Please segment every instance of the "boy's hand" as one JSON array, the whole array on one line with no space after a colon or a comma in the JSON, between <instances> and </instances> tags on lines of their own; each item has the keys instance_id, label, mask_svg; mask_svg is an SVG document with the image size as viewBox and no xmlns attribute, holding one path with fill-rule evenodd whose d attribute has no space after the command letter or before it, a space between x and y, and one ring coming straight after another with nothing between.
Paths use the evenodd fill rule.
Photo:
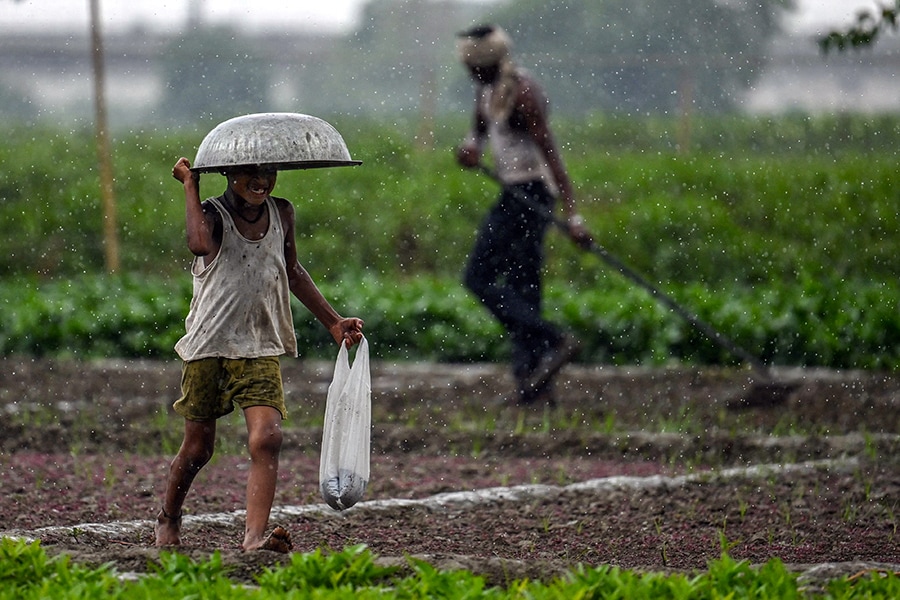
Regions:
<instances>
[{"instance_id":1,"label":"boy's hand","mask_svg":"<svg viewBox=\"0 0 900 600\"><path fill-rule=\"evenodd\" d=\"M172 172L174 178L184 184L189 180L196 182L199 180L199 175L191 170L191 166L189 160L182 156L176 163Z\"/></svg>"},{"instance_id":2,"label":"boy's hand","mask_svg":"<svg viewBox=\"0 0 900 600\"><path fill-rule=\"evenodd\" d=\"M362 331L364 323L362 319L356 318L342 318L329 329L336 342L346 344L348 348L360 342L363 336Z\"/></svg>"}]
</instances>

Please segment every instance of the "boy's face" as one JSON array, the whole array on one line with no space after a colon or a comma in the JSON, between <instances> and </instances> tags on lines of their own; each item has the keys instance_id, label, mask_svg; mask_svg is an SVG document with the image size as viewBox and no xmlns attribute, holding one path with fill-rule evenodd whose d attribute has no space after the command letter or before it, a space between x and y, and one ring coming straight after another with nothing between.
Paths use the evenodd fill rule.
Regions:
<instances>
[{"instance_id":1,"label":"boy's face","mask_svg":"<svg viewBox=\"0 0 900 600\"><path fill-rule=\"evenodd\" d=\"M277 170L271 167L245 166L226 171L225 175L228 181L228 187L231 191L249 204L262 205L275 187L277 176Z\"/></svg>"}]
</instances>

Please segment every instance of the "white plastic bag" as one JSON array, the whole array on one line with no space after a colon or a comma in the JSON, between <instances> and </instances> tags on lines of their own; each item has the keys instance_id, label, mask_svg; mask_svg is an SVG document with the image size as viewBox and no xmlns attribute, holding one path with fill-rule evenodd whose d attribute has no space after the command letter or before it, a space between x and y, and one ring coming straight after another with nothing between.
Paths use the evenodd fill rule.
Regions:
<instances>
[{"instance_id":1,"label":"white plastic bag","mask_svg":"<svg viewBox=\"0 0 900 600\"><path fill-rule=\"evenodd\" d=\"M327 504L337 510L343 510L356 504L363 496L369 479L370 459L371 393L368 343L364 336L358 346L352 368L349 363L348 350L345 343L341 343L332 380L327 393L320 463L320 491Z\"/></svg>"}]
</instances>

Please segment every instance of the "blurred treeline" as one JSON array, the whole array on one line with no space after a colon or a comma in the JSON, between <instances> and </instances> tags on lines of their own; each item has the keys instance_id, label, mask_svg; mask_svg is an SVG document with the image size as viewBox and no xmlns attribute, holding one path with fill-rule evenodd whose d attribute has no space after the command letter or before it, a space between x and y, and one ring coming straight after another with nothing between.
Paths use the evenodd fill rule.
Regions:
<instances>
[{"instance_id":1,"label":"blurred treeline","mask_svg":"<svg viewBox=\"0 0 900 600\"><path fill-rule=\"evenodd\" d=\"M317 40L307 54L296 54L292 38L276 37L271 40L243 36L239 29L217 28L192 31L169 41L160 57L167 85L159 118L180 123L193 122L202 116L218 122L235 114L286 108L268 92L298 83L290 110L321 115L415 115L428 118L467 109L472 97L471 84L455 53L455 34L474 23L489 21L500 24L512 34L514 61L533 72L546 86L555 110L561 114L583 115L600 111L633 114L675 114L687 112L730 112L739 107L743 92L761 76L768 60L771 42L781 31L782 17L794 7L794 0L763 0L733 3L705 0L522 0L492 4L420 0L373 0L365 5L359 26L349 34ZM285 63L284 56L292 56L295 64Z\"/></svg>"},{"instance_id":2,"label":"blurred treeline","mask_svg":"<svg viewBox=\"0 0 900 600\"><path fill-rule=\"evenodd\" d=\"M513 37L515 62L533 72L546 88L556 115L581 116L598 112L633 114L721 113L740 110L747 88L759 80L771 58L772 42L782 31L782 16L795 5L793 0L759 0L755 2L723 2L716 0L528 0L495 3L446 0L372 0L364 5L359 23L349 32L327 33L306 30L249 32L241 24L212 26L197 22L182 32L112 31L106 38L106 66L112 127L139 124L170 127L200 124L205 129L237 114L278 110L313 114L329 119L339 115L368 118L419 118L423 121L468 110L473 88L455 53L456 33L478 22L493 21L505 27ZM56 46L36 49L31 38L4 48L19 67L9 78L31 76L28 60L34 60L63 81L72 72L83 78L88 41L48 36L45 42ZM43 95L30 86L0 87L0 117L33 123L90 118L91 97L87 94L57 110L47 109ZM146 89L139 102L124 100L115 93L124 86Z\"/></svg>"}]
</instances>

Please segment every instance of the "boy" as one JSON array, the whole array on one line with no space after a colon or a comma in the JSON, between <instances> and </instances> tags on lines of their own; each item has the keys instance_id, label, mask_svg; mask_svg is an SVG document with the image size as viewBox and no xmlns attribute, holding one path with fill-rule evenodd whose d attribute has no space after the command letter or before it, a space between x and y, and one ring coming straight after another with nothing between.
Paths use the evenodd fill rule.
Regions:
<instances>
[{"instance_id":1,"label":"boy","mask_svg":"<svg viewBox=\"0 0 900 600\"><path fill-rule=\"evenodd\" d=\"M243 411L246 422L251 463L246 490L246 525L242 548L246 551L264 549L285 553L293 549L289 533L282 526L265 535L274 498L282 436L280 423L286 414L279 361L280 354L298 355L288 294L293 293L329 331L336 342L351 346L362 339L362 319L341 317L328 303L297 258L295 243L295 213L291 202L270 196L275 186L277 170L263 166L234 167L224 171L228 187L222 196L200 202L199 178L186 158L178 159L172 175L183 184L186 203L187 246L195 256L192 266L194 292L186 322L187 333L174 347L183 361L182 396L173 406L185 423L183 443L170 468L163 504L155 525L156 546L179 546L182 506L194 478L213 455L217 419L231 412L237 404Z\"/></svg>"}]
</instances>

